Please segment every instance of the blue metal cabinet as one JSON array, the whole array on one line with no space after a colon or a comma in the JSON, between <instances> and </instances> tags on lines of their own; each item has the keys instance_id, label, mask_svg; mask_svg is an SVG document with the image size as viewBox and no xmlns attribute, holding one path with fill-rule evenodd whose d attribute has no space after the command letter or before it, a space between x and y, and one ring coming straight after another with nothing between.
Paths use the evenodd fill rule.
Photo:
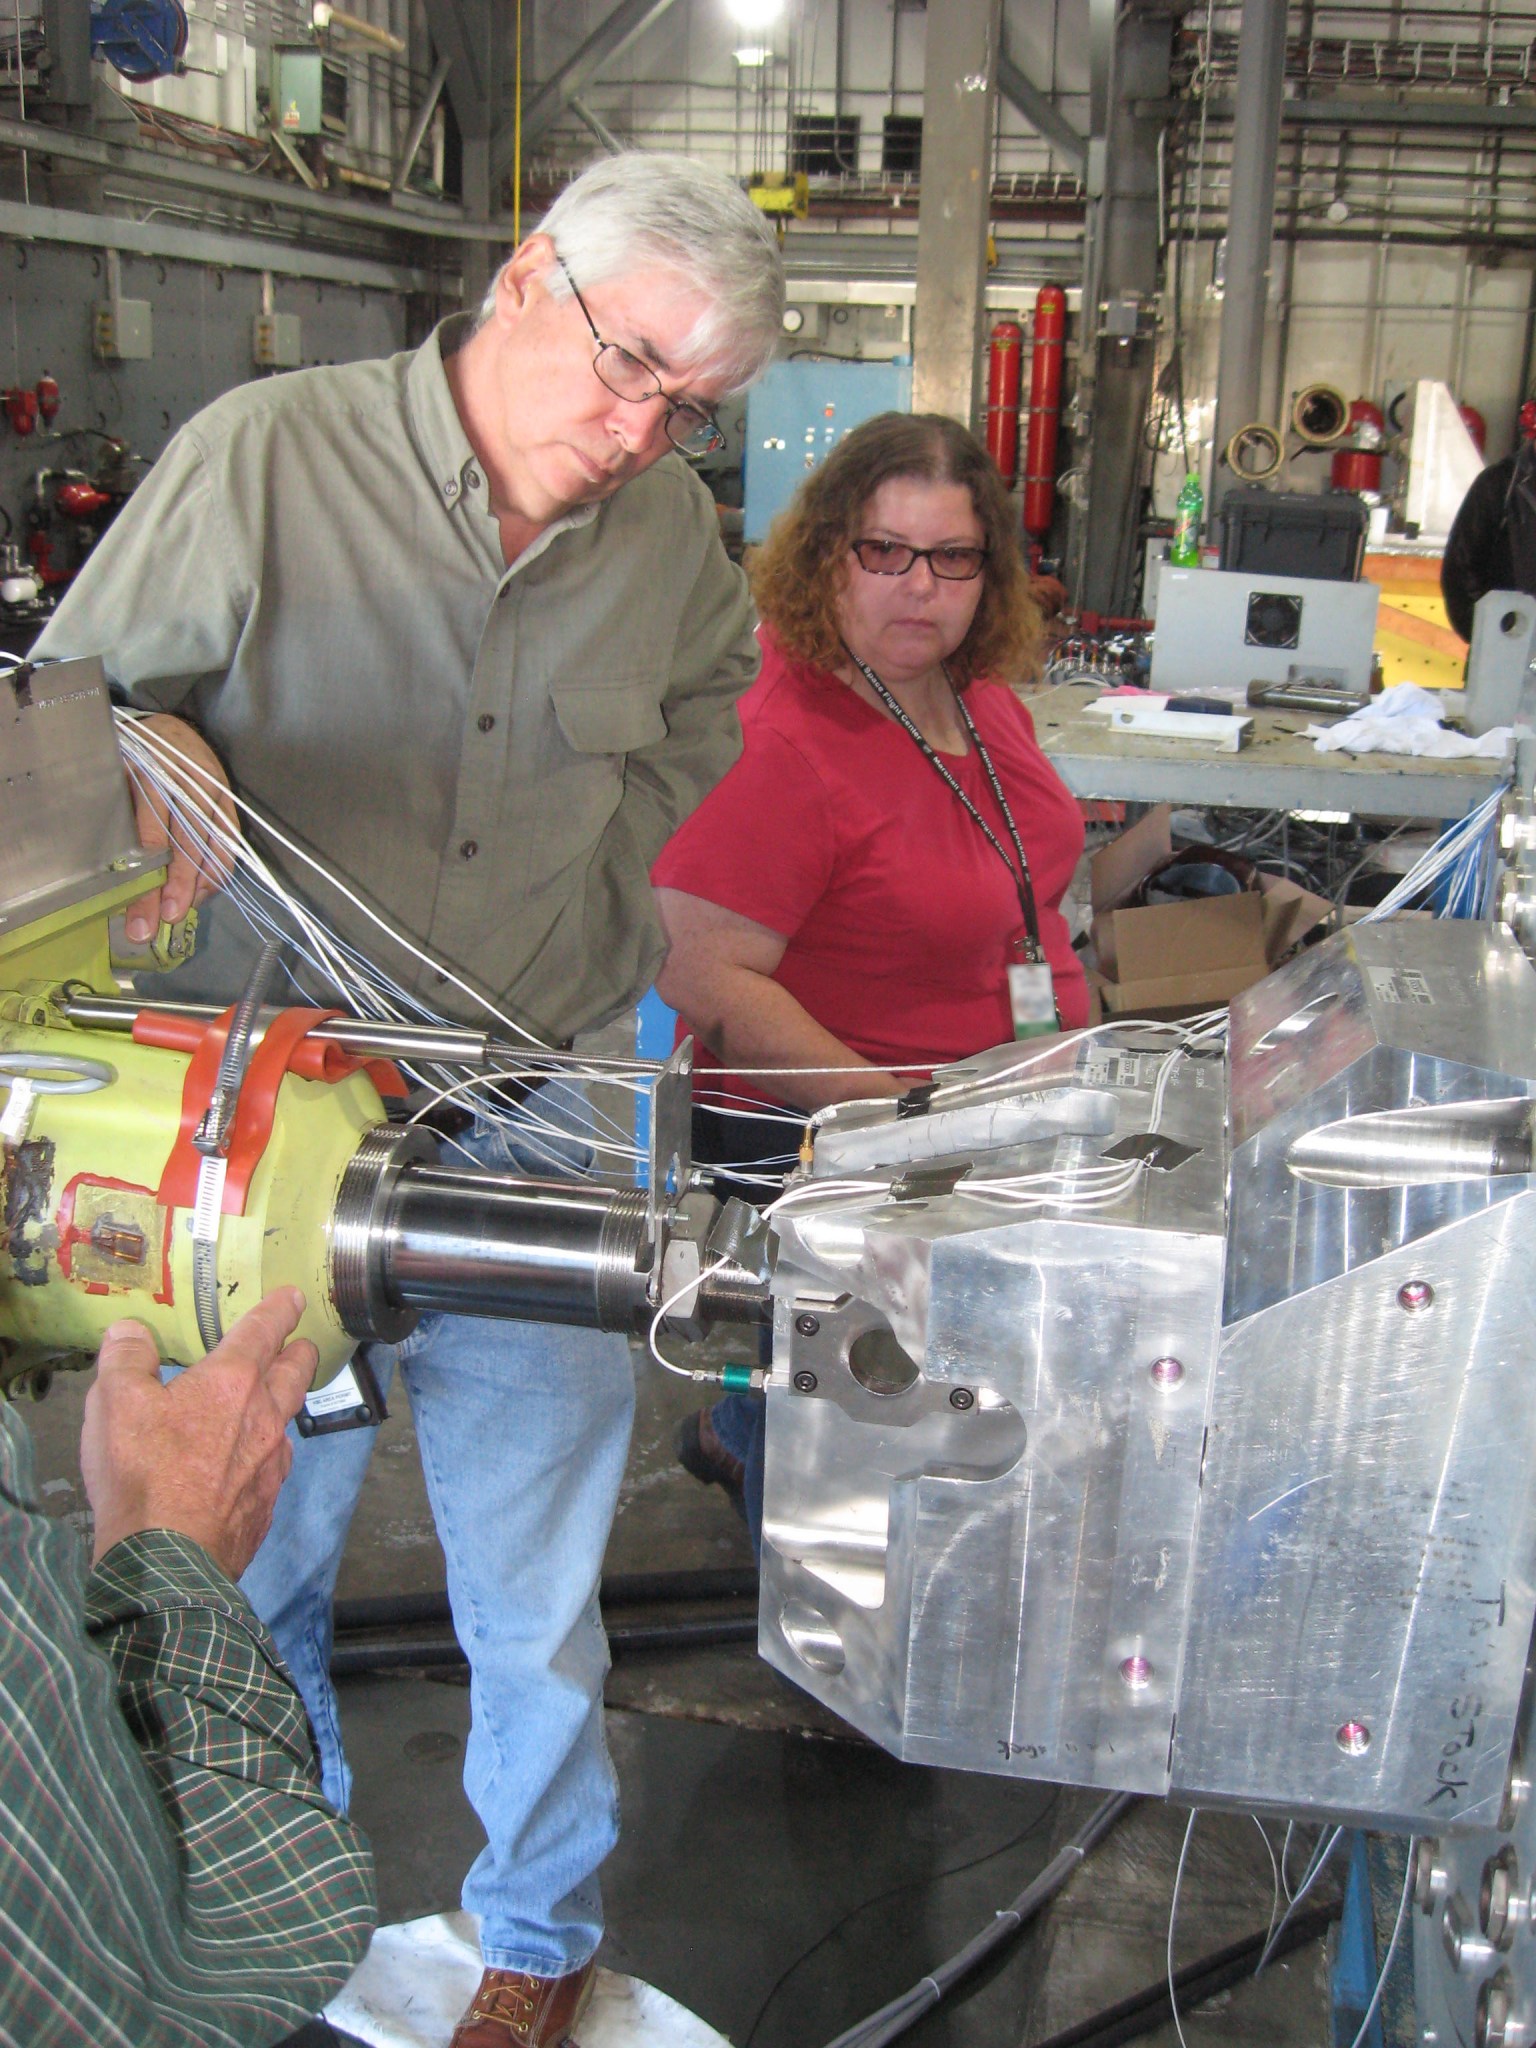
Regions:
<instances>
[{"instance_id":1,"label":"blue metal cabinet","mask_svg":"<svg viewBox=\"0 0 1536 2048\"><path fill-rule=\"evenodd\" d=\"M851 428L880 412L911 410L911 362L844 362L807 358L777 362L749 393L744 454L744 534L748 543L763 540L774 516L788 503L806 473L816 467Z\"/></svg>"}]
</instances>

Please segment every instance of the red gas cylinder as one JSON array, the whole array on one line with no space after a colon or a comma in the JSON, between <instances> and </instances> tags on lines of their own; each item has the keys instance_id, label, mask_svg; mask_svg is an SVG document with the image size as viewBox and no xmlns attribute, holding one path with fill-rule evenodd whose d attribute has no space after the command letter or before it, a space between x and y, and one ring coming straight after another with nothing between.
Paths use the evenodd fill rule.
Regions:
<instances>
[{"instance_id":1,"label":"red gas cylinder","mask_svg":"<svg viewBox=\"0 0 1536 2048\"><path fill-rule=\"evenodd\" d=\"M61 398L60 388L55 378L45 370L39 378L35 388L38 409L45 425L51 425L60 410Z\"/></svg>"},{"instance_id":2,"label":"red gas cylinder","mask_svg":"<svg viewBox=\"0 0 1536 2048\"><path fill-rule=\"evenodd\" d=\"M1382 459L1381 451L1385 437L1385 418L1380 408L1367 399L1355 399L1350 405L1345 437L1332 456L1330 478L1333 489L1352 492L1378 492L1381 485Z\"/></svg>"},{"instance_id":3,"label":"red gas cylinder","mask_svg":"<svg viewBox=\"0 0 1536 2048\"><path fill-rule=\"evenodd\" d=\"M1480 410L1469 404L1458 404L1458 411L1480 455L1485 452L1487 433L1486 421Z\"/></svg>"},{"instance_id":4,"label":"red gas cylinder","mask_svg":"<svg viewBox=\"0 0 1536 2048\"><path fill-rule=\"evenodd\" d=\"M1005 482L1011 487L1017 476L1019 410L1023 331L1015 321L1000 321L993 327L990 339L986 426L986 445Z\"/></svg>"},{"instance_id":5,"label":"red gas cylinder","mask_svg":"<svg viewBox=\"0 0 1536 2048\"><path fill-rule=\"evenodd\" d=\"M1034 313L1031 376L1026 445L1023 526L1029 535L1039 540L1049 532L1055 507L1055 467L1062 382L1067 294L1060 286L1045 285L1038 294Z\"/></svg>"}]
</instances>

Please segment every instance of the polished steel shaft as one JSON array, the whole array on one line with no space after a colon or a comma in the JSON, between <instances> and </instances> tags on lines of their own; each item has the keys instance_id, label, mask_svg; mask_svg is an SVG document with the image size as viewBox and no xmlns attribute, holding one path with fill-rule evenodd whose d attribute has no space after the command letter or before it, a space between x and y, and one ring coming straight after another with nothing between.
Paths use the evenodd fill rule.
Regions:
<instances>
[{"instance_id":1,"label":"polished steel shaft","mask_svg":"<svg viewBox=\"0 0 1536 2048\"><path fill-rule=\"evenodd\" d=\"M521 1178L477 1169L411 1165L401 1170L374 1235L373 1251L381 1292L393 1307L617 1329L632 1329L644 1310L650 1267L646 1197L640 1190Z\"/></svg>"}]
</instances>

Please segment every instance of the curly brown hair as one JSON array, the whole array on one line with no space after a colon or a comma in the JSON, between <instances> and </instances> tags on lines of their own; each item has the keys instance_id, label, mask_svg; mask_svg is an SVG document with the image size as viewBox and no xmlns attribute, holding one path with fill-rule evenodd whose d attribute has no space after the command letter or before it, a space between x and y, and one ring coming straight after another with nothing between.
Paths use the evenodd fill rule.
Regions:
<instances>
[{"instance_id":1,"label":"curly brown hair","mask_svg":"<svg viewBox=\"0 0 1536 2048\"><path fill-rule=\"evenodd\" d=\"M1037 673L1042 622L1022 553L1018 522L999 471L983 446L959 423L943 415L890 413L871 418L849 432L820 467L807 476L789 507L775 521L750 567L751 586L763 622L788 655L833 670L846 659L836 611L845 564L873 494L890 479L911 478L966 487L989 548L981 597L971 628L947 665L961 688L983 675L1017 683Z\"/></svg>"}]
</instances>

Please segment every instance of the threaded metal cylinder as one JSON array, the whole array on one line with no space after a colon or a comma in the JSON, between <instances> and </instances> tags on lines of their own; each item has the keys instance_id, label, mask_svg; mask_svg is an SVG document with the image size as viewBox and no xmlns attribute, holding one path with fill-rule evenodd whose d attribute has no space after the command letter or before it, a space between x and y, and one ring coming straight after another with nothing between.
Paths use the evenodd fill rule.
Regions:
<instances>
[{"instance_id":1,"label":"threaded metal cylinder","mask_svg":"<svg viewBox=\"0 0 1536 2048\"><path fill-rule=\"evenodd\" d=\"M646 1198L642 1191L575 1182L542 1181L478 1170L409 1165L397 1177L371 1249L379 1288L394 1311L430 1310L617 1330L634 1328L645 1307L650 1265Z\"/></svg>"},{"instance_id":2,"label":"threaded metal cylinder","mask_svg":"<svg viewBox=\"0 0 1536 2048\"><path fill-rule=\"evenodd\" d=\"M416 1309L391 1303L383 1291L376 1247L394 1186L406 1163L431 1158L436 1148L431 1135L417 1126L380 1124L368 1131L343 1173L331 1222L329 1255L331 1294L339 1317L348 1334L362 1341L397 1342L410 1333L418 1319Z\"/></svg>"}]
</instances>

